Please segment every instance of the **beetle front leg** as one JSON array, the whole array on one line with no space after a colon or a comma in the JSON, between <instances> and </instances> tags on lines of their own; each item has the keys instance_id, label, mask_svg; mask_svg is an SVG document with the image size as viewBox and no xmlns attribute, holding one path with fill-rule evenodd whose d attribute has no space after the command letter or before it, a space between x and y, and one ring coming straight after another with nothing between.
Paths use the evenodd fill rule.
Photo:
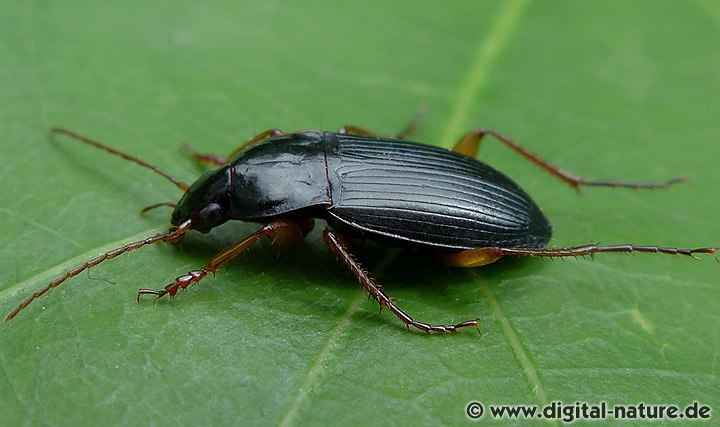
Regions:
<instances>
[{"instance_id":1,"label":"beetle front leg","mask_svg":"<svg viewBox=\"0 0 720 427\"><path fill-rule=\"evenodd\" d=\"M209 274L213 274L222 266L228 263L237 256L244 252L254 243L263 237L271 237L273 244L285 246L301 241L311 230L314 224L311 219L303 221L295 221L283 219L278 219L267 224L259 230L221 252L213 258L201 269L191 271L184 275L178 277L164 288L160 290L142 289L138 290L138 303L142 295L150 294L160 298L167 295L172 298L181 290L199 282Z\"/></svg>"},{"instance_id":2,"label":"beetle front leg","mask_svg":"<svg viewBox=\"0 0 720 427\"><path fill-rule=\"evenodd\" d=\"M480 143L483 137L487 135L491 136L534 164L577 190L582 186L621 187L636 189L663 189L667 188L671 185L685 181L682 177L672 179L665 182L657 183L647 183L611 180L588 180L552 164L537 155L506 136L492 129L486 128L479 128L468 133L459 140L452 150L472 158L476 157L478 152Z\"/></svg>"},{"instance_id":3,"label":"beetle front leg","mask_svg":"<svg viewBox=\"0 0 720 427\"><path fill-rule=\"evenodd\" d=\"M463 322L452 325L437 325L421 322L415 320L401 309L395 305L393 299L386 294L381 285L377 283L350 252L350 244L348 240L330 228L326 228L323 234L324 240L337 256L348 268L351 272L358 280L363 287L379 304L381 308L386 307L399 318L403 321L408 328L412 326L426 332L454 332L461 328L470 327L477 327L478 323L478 319Z\"/></svg>"}]
</instances>

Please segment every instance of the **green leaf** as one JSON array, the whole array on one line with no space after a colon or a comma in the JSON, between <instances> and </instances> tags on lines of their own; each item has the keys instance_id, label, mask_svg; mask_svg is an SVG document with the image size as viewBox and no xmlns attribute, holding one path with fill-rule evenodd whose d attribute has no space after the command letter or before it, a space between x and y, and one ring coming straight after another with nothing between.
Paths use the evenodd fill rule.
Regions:
<instances>
[{"instance_id":1,"label":"green leaf","mask_svg":"<svg viewBox=\"0 0 720 427\"><path fill-rule=\"evenodd\" d=\"M407 123L419 103L431 104L416 139L449 148L466 130L482 125L496 128L550 161L585 177L656 181L687 175L689 182L666 191L586 189L581 196L493 141L482 146L481 158L511 176L533 196L556 228L551 245L635 243L687 247L718 245L720 238L717 222L720 145L720 9L712 2L453 2L450 7L440 2L251 2L221 5L181 2L3 2L0 35L0 178L3 186L0 213L0 309L6 314L37 288L76 265L107 250L167 229L169 212L160 209L139 217L140 207L179 199L177 188L148 171L63 137L50 141L50 126L65 126L139 156L189 183L203 171L180 147L186 140L202 151L225 154L263 129L335 129L348 122L391 135ZM420 320L443 324L479 317L481 330L441 336L406 330L398 319L373 304L324 245L317 229L302 245L279 252L266 242L174 300L134 302L136 288L160 288L258 227L252 224L228 224L207 235L194 234L178 247L155 245L107 262L49 292L0 329L0 411L6 424L238 424L461 423L468 402L544 405L553 402L688 404L695 400L718 410L720 335L719 267L710 257L614 256L561 261L505 260L474 270L450 269L415 255L369 244L360 256L402 308Z\"/></svg>"}]
</instances>

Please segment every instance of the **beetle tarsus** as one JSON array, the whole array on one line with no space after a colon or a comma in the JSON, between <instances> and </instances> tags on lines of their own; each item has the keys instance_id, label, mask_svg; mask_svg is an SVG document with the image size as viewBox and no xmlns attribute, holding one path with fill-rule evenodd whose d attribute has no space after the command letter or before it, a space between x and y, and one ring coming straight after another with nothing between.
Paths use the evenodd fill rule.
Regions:
<instances>
[{"instance_id":1,"label":"beetle tarsus","mask_svg":"<svg viewBox=\"0 0 720 427\"><path fill-rule=\"evenodd\" d=\"M686 177L677 177L663 182L655 183L633 182L609 180L588 180L580 178L575 182L568 183L579 191L581 186L591 186L617 188L626 188L638 190L643 189L647 189L651 190L658 189L667 189L673 185L687 181Z\"/></svg>"},{"instance_id":2,"label":"beetle tarsus","mask_svg":"<svg viewBox=\"0 0 720 427\"><path fill-rule=\"evenodd\" d=\"M156 296L156 300L157 299L161 298L168 293L164 290L142 289L138 290L137 298L137 302L140 303L141 295L151 294Z\"/></svg>"},{"instance_id":3,"label":"beetle tarsus","mask_svg":"<svg viewBox=\"0 0 720 427\"><path fill-rule=\"evenodd\" d=\"M177 293L198 282L204 278L207 274L212 273L214 274L214 271L203 269L191 271L184 275L178 277L171 283L165 286L165 288L160 290L144 289L138 290L138 295L137 299L139 303L142 295L148 294L152 295L156 295L156 299L160 299L166 295L173 299Z\"/></svg>"}]
</instances>

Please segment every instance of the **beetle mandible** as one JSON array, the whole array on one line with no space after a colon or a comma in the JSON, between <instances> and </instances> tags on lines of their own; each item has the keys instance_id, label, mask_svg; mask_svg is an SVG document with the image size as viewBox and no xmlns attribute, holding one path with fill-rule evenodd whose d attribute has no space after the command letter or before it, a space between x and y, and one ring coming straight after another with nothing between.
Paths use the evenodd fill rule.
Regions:
<instances>
[{"instance_id":1,"label":"beetle mandible","mask_svg":"<svg viewBox=\"0 0 720 427\"><path fill-rule=\"evenodd\" d=\"M447 265L476 268L505 256L548 257L574 257L606 252L645 252L678 255L715 254L720 247L681 249L669 247L627 245L601 246L593 244L562 248L546 248L552 233L551 225L533 200L508 177L475 158L482 138L491 136L540 168L576 189L587 186L622 187L637 189L661 189L682 181L680 177L661 183L641 183L606 180L587 180L551 164L504 135L489 128L475 129L461 138L451 151L406 140L417 124L417 119L395 138L384 138L357 126L345 126L337 132L313 131L286 133L274 129L263 132L240 146L227 157L193 152L194 160L218 166L190 185L176 179L160 168L141 159L65 128L51 128L52 134L63 134L143 166L168 179L185 193L177 203L162 203L147 207L143 211L166 205L174 208L169 231L115 249L91 259L58 277L23 300L4 320L9 321L36 299L68 279L107 260L136 249L159 242L179 242L189 230L205 233L230 220L257 222L263 224L261 228L213 257L205 266L181 276L160 290L140 289L137 295L175 296L178 292L214 273L263 237L270 237L274 243L285 245L302 240L313 227L315 217L327 222L322 238L382 309L387 308L405 324L429 332L449 332L478 325L477 319L446 325L418 321L399 308L354 255L353 238L357 236L389 243L416 247L434 252Z\"/></svg>"}]
</instances>

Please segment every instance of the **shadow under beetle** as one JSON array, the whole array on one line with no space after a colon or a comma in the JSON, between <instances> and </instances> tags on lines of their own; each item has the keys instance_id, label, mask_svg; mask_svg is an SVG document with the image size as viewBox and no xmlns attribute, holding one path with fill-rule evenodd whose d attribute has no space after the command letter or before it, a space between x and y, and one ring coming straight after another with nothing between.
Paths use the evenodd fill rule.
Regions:
<instances>
[{"instance_id":1,"label":"shadow under beetle","mask_svg":"<svg viewBox=\"0 0 720 427\"><path fill-rule=\"evenodd\" d=\"M576 189L582 186L624 187L638 189L659 189L684 180L679 178L662 183L641 183L601 180L586 180L547 162L507 137L491 129L476 129L463 136L451 151L406 140L418 123L418 118L395 138L382 138L360 127L346 125L337 132L307 131L286 134L274 129L263 132L236 149L228 157L192 152L196 161L218 165L217 169L207 172L191 185L179 181L163 170L138 158L64 128L52 128L52 134L63 134L146 167L174 183L185 192L178 203L162 203L145 208L142 212L161 206L173 206L170 231L123 246L91 259L51 281L21 302L4 320L9 321L36 299L68 279L107 260L144 246L162 242L178 243L190 229L205 233L231 219L265 224L258 230L221 252L200 269L191 271L159 290L140 289L137 295L175 296L178 291L198 282L246 250L262 237L270 237L275 244L286 245L302 240L313 227L313 218L324 219L329 226L323 232L324 241L381 307L389 309L408 327L412 326L427 332L449 332L479 324L476 319L449 325L438 325L417 321L398 307L353 254L353 237L359 237L424 249L436 253L442 262L452 266L475 267L491 263L504 256L553 257L574 257L606 252L646 252L678 255L715 254L720 247L689 249L631 245L599 246L594 244L563 248L545 248L552 234L551 226L537 205L517 184L493 168L475 159L482 137L490 135L542 169Z\"/></svg>"}]
</instances>

